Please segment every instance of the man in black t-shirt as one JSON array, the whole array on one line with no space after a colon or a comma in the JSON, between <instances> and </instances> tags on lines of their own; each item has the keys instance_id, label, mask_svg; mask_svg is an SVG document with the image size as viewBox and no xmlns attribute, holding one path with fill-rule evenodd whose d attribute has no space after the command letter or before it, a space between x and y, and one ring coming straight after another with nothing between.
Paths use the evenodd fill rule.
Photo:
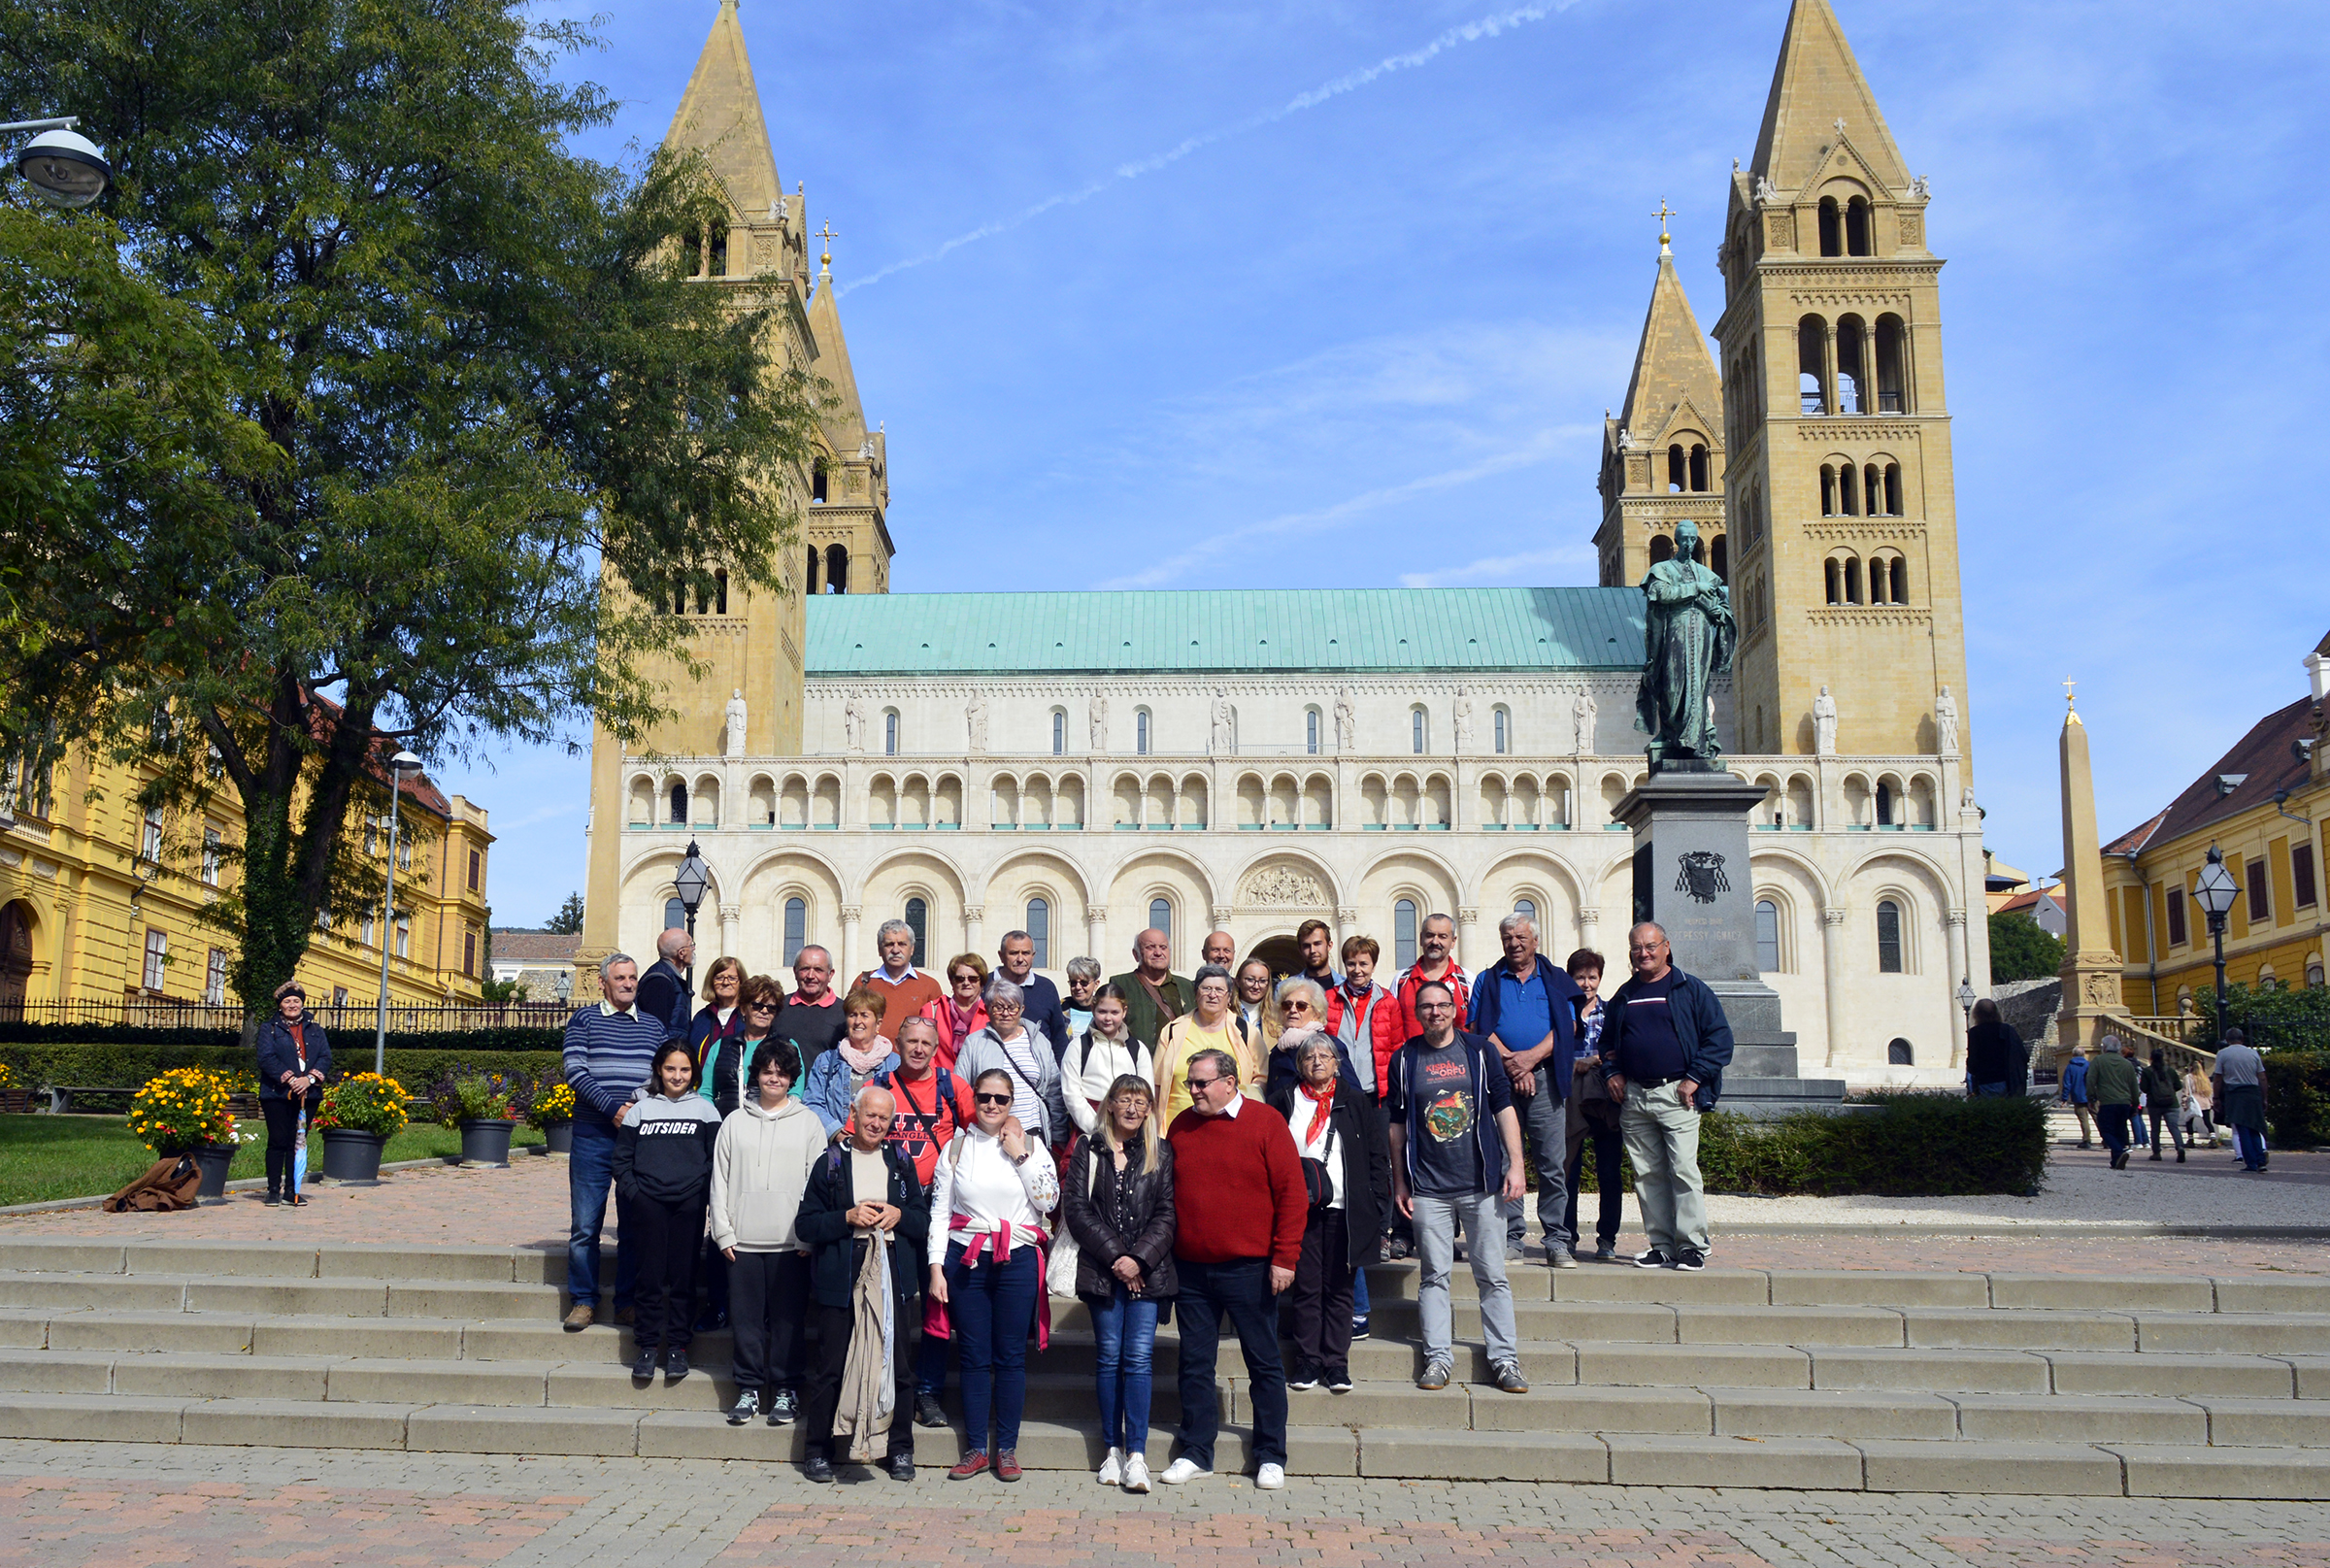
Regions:
<instances>
[{"instance_id":1,"label":"man in black t-shirt","mask_svg":"<svg viewBox=\"0 0 2330 1568\"><path fill-rule=\"evenodd\" d=\"M1609 1094L1620 1107L1620 1126L1636 1176L1636 1193L1649 1248L1633 1260L1641 1267L1704 1268L1709 1242L1697 1151L1700 1115L1713 1108L1720 1091L1721 1070L1731 1059L1734 1042L1719 1002L1706 983L1673 966L1667 934L1655 922L1643 922L1630 932L1631 978L1608 1000L1601 1052Z\"/></svg>"}]
</instances>

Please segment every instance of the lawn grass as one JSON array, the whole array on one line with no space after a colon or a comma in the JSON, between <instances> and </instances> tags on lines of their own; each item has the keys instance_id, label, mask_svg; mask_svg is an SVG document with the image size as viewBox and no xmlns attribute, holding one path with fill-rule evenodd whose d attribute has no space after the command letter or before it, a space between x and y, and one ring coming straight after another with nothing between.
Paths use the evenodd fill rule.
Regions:
<instances>
[{"instance_id":1,"label":"lawn grass","mask_svg":"<svg viewBox=\"0 0 2330 1568\"><path fill-rule=\"evenodd\" d=\"M109 1194L143 1174L155 1156L125 1128L122 1118L111 1116L0 1115L0 1206ZM456 1154L460 1146L460 1132L431 1123L414 1123L390 1140L383 1153L383 1163ZM250 1140L238 1150L229 1180L264 1177L264 1124L253 1121L242 1127ZM538 1145L545 1141L540 1130L520 1123L513 1140L515 1148ZM310 1171L320 1174L323 1152L321 1135L310 1135Z\"/></svg>"}]
</instances>

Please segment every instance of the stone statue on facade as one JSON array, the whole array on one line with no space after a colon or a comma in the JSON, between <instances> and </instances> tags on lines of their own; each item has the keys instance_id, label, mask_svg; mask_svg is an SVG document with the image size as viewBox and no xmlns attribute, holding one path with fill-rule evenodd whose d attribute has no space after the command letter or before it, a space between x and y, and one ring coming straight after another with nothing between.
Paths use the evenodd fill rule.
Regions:
<instances>
[{"instance_id":1,"label":"stone statue on facade","mask_svg":"<svg viewBox=\"0 0 2330 1568\"><path fill-rule=\"evenodd\" d=\"M1836 755L1838 721L1838 709L1828 687L1823 684L1814 702L1813 710L1815 727L1815 755Z\"/></svg>"},{"instance_id":2,"label":"stone statue on facade","mask_svg":"<svg viewBox=\"0 0 2330 1568\"><path fill-rule=\"evenodd\" d=\"M1468 687L1459 687L1453 707L1453 733L1456 752L1460 754L1469 753L1473 748L1475 706Z\"/></svg>"},{"instance_id":3,"label":"stone statue on facade","mask_svg":"<svg viewBox=\"0 0 2330 1568\"><path fill-rule=\"evenodd\" d=\"M1935 699L1934 714L1938 735L1938 751L1944 755L1953 755L1959 752L1959 718L1956 705L1949 686L1944 685Z\"/></svg>"},{"instance_id":4,"label":"stone statue on facade","mask_svg":"<svg viewBox=\"0 0 2330 1568\"><path fill-rule=\"evenodd\" d=\"M967 705L966 711L968 751L973 753L985 752L987 742L987 705L982 694L974 693Z\"/></svg>"},{"instance_id":5,"label":"stone statue on facade","mask_svg":"<svg viewBox=\"0 0 2330 1568\"><path fill-rule=\"evenodd\" d=\"M1229 754L1235 751L1234 713L1223 689L1216 689L1211 711L1211 752L1219 755Z\"/></svg>"},{"instance_id":6,"label":"stone statue on facade","mask_svg":"<svg viewBox=\"0 0 2330 1568\"><path fill-rule=\"evenodd\" d=\"M1720 756L1712 699L1714 678L1729 669L1736 642L1736 625L1723 581L1702 561L1703 549L1696 523L1685 518L1676 525L1674 557L1651 565L1642 584L1647 599L1646 664L1638 693L1636 727L1650 737L1647 751L1654 771L1661 763L1685 759L1712 761Z\"/></svg>"},{"instance_id":7,"label":"stone statue on facade","mask_svg":"<svg viewBox=\"0 0 2330 1568\"><path fill-rule=\"evenodd\" d=\"M861 754L865 749L866 714L862 699L851 697L845 705L844 712L847 751L852 754Z\"/></svg>"},{"instance_id":8,"label":"stone statue on facade","mask_svg":"<svg viewBox=\"0 0 2330 1568\"><path fill-rule=\"evenodd\" d=\"M1095 691L1088 701L1088 731L1089 749L1095 752L1105 752L1108 747L1108 701L1104 694Z\"/></svg>"},{"instance_id":9,"label":"stone statue on facade","mask_svg":"<svg viewBox=\"0 0 2330 1568\"><path fill-rule=\"evenodd\" d=\"M1339 689L1334 706L1335 744L1338 751L1349 751L1355 748L1355 710L1350 689L1347 686Z\"/></svg>"},{"instance_id":10,"label":"stone statue on facade","mask_svg":"<svg viewBox=\"0 0 2330 1568\"><path fill-rule=\"evenodd\" d=\"M1574 726L1575 753L1589 754L1595 751L1595 735L1599 706L1589 690L1581 688L1575 697L1572 706Z\"/></svg>"},{"instance_id":11,"label":"stone statue on facade","mask_svg":"<svg viewBox=\"0 0 2330 1568\"><path fill-rule=\"evenodd\" d=\"M747 706L740 689L732 689L732 696L725 708L724 755L731 757L742 757L746 751Z\"/></svg>"}]
</instances>

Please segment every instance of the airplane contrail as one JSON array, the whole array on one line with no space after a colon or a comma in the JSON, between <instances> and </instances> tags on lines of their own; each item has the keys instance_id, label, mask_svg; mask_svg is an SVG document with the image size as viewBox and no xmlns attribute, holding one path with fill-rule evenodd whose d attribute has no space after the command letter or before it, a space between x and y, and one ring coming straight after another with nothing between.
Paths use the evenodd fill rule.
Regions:
<instances>
[{"instance_id":1,"label":"airplane contrail","mask_svg":"<svg viewBox=\"0 0 2330 1568\"><path fill-rule=\"evenodd\" d=\"M1081 187L1051 195L1006 217L989 220L916 256L891 263L864 277L837 285L837 296L881 281L896 273L934 262L966 246L1010 231L1054 209L1080 204L1118 185L1167 167L1211 145L1265 127L1368 84L1388 74L1424 65L1447 50L1499 35L1571 8L1580 0L1548 0L1503 11L1452 27L1414 50L1390 56L1296 95L1284 104L1231 124L1190 136L1163 151L1119 164L1115 169Z\"/></svg>"}]
</instances>

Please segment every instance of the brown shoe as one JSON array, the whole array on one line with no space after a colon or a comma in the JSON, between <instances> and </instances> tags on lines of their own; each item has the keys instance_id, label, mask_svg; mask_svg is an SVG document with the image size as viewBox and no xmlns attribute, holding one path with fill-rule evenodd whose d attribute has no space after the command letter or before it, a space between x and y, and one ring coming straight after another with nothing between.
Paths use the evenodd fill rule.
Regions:
<instances>
[{"instance_id":1,"label":"brown shoe","mask_svg":"<svg viewBox=\"0 0 2330 1568\"><path fill-rule=\"evenodd\" d=\"M995 1455L993 1467L996 1478L1003 1483L1016 1483L1021 1479L1022 1471L1016 1459L1015 1451L999 1451Z\"/></svg>"},{"instance_id":2,"label":"brown shoe","mask_svg":"<svg viewBox=\"0 0 2330 1568\"><path fill-rule=\"evenodd\" d=\"M591 1326L596 1318L593 1305L579 1303L571 1308L562 1320L562 1326L566 1332L578 1332Z\"/></svg>"},{"instance_id":3,"label":"brown shoe","mask_svg":"<svg viewBox=\"0 0 2330 1568\"><path fill-rule=\"evenodd\" d=\"M630 1326L636 1322L636 1313L633 1307L626 1306L616 1309L612 1321L620 1326Z\"/></svg>"}]
</instances>

